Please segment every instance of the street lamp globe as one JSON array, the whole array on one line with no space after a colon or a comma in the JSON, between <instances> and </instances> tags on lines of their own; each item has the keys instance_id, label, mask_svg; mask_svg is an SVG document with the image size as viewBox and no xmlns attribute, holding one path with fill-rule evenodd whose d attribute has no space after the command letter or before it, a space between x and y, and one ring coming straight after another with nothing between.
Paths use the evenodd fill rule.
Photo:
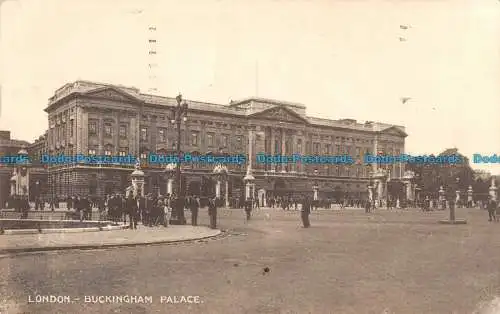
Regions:
<instances>
[{"instance_id":1,"label":"street lamp globe","mask_svg":"<svg viewBox=\"0 0 500 314\"><path fill-rule=\"evenodd\" d=\"M171 163L167 164L165 168L165 172L169 173L169 174L174 172L176 169L176 164L174 163Z\"/></svg>"}]
</instances>

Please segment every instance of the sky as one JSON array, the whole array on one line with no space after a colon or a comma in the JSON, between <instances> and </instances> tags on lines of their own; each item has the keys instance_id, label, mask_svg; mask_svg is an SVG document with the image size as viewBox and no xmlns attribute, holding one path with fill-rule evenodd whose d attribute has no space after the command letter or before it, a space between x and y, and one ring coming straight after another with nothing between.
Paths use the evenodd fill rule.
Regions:
<instances>
[{"instance_id":1,"label":"sky","mask_svg":"<svg viewBox=\"0 0 500 314\"><path fill-rule=\"evenodd\" d=\"M0 9L0 74L1 90L0 129L11 130L14 138L32 141L47 129L47 117L43 111L54 91L66 83L79 79L135 86L146 92L156 86L160 95L175 96L180 92L188 99L226 104L231 100L255 96L302 103L307 106L308 115L334 119L351 118L361 121L379 121L406 126L406 151L414 155L436 153L454 147L467 156L500 153L500 0L343 1L327 0L257 0L249 1L227 0L139 1L119 0L3 0ZM150 58L148 39L157 39L157 59ZM500 164L472 166L500 175ZM151 80L148 65L151 61L157 64L156 79ZM411 97L409 101L402 105L401 97ZM150 26L156 27L156 31L148 31Z\"/></svg>"}]
</instances>

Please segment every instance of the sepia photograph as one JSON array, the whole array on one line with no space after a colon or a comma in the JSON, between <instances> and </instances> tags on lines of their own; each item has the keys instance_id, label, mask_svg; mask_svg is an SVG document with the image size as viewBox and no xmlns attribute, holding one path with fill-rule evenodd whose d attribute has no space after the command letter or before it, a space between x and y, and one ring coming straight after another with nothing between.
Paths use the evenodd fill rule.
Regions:
<instances>
[{"instance_id":1,"label":"sepia photograph","mask_svg":"<svg viewBox=\"0 0 500 314\"><path fill-rule=\"evenodd\" d=\"M0 314L45 313L212 313L383 314L430 313L496 314L500 312L500 5L498 0L113 0L0 0Z\"/></svg>"}]
</instances>

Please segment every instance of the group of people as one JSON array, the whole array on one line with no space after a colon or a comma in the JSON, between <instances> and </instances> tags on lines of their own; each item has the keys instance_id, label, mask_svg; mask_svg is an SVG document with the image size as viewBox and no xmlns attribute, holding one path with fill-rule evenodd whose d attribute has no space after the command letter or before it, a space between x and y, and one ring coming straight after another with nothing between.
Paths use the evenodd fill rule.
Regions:
<instances>
[{"instance_id":1,"label":"group of people","mask_svg":"<svg viewBox=\"0 0 500 314\"><path fill-rule=\"evenodd\" d=\"M133 193L130 193L126 196L117 194L106 197L103 202L98 202L100 219L109 219L116 222L122 221L127 225L127 219L131 229L136 229L139 221L145 226L151 227L158 226L168 227L170 219L175 215L177 210L189 209L191 212L191 223L194 227L198 225L198 216L201 203L199 196L192 195L185 198L180 198L173 194L167 194L166 196L150 194L142 197L140 190L135 197ZM210 226L215 229L216 225L217 207L219 202L214 198L210 198L208 201L209 214L211 218Z\"/></svg>"}]
</instances>

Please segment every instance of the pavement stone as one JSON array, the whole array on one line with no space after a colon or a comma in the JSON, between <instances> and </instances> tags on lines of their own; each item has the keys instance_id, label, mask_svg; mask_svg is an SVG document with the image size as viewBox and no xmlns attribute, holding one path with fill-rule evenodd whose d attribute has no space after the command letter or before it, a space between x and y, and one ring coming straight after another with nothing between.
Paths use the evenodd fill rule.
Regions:
<instances>
[{"instance_id":1,"label":"pavement stone","mask_svg":"<svg viewBox=\"0 0 500 314\"><path fill-rule=\"evenodd\" d=\"M197 240L213 237L219 235L222 231L202 226L177 226L175 225L167 227L144 227L140 224L137 230L132 230L128 229L108 231L76 233L53 233L4 235L0 235L0 254L26 252L71 249L86 249L112 247L144 245L151 244L168 243Z\"/></svg>"}]
</instances>

